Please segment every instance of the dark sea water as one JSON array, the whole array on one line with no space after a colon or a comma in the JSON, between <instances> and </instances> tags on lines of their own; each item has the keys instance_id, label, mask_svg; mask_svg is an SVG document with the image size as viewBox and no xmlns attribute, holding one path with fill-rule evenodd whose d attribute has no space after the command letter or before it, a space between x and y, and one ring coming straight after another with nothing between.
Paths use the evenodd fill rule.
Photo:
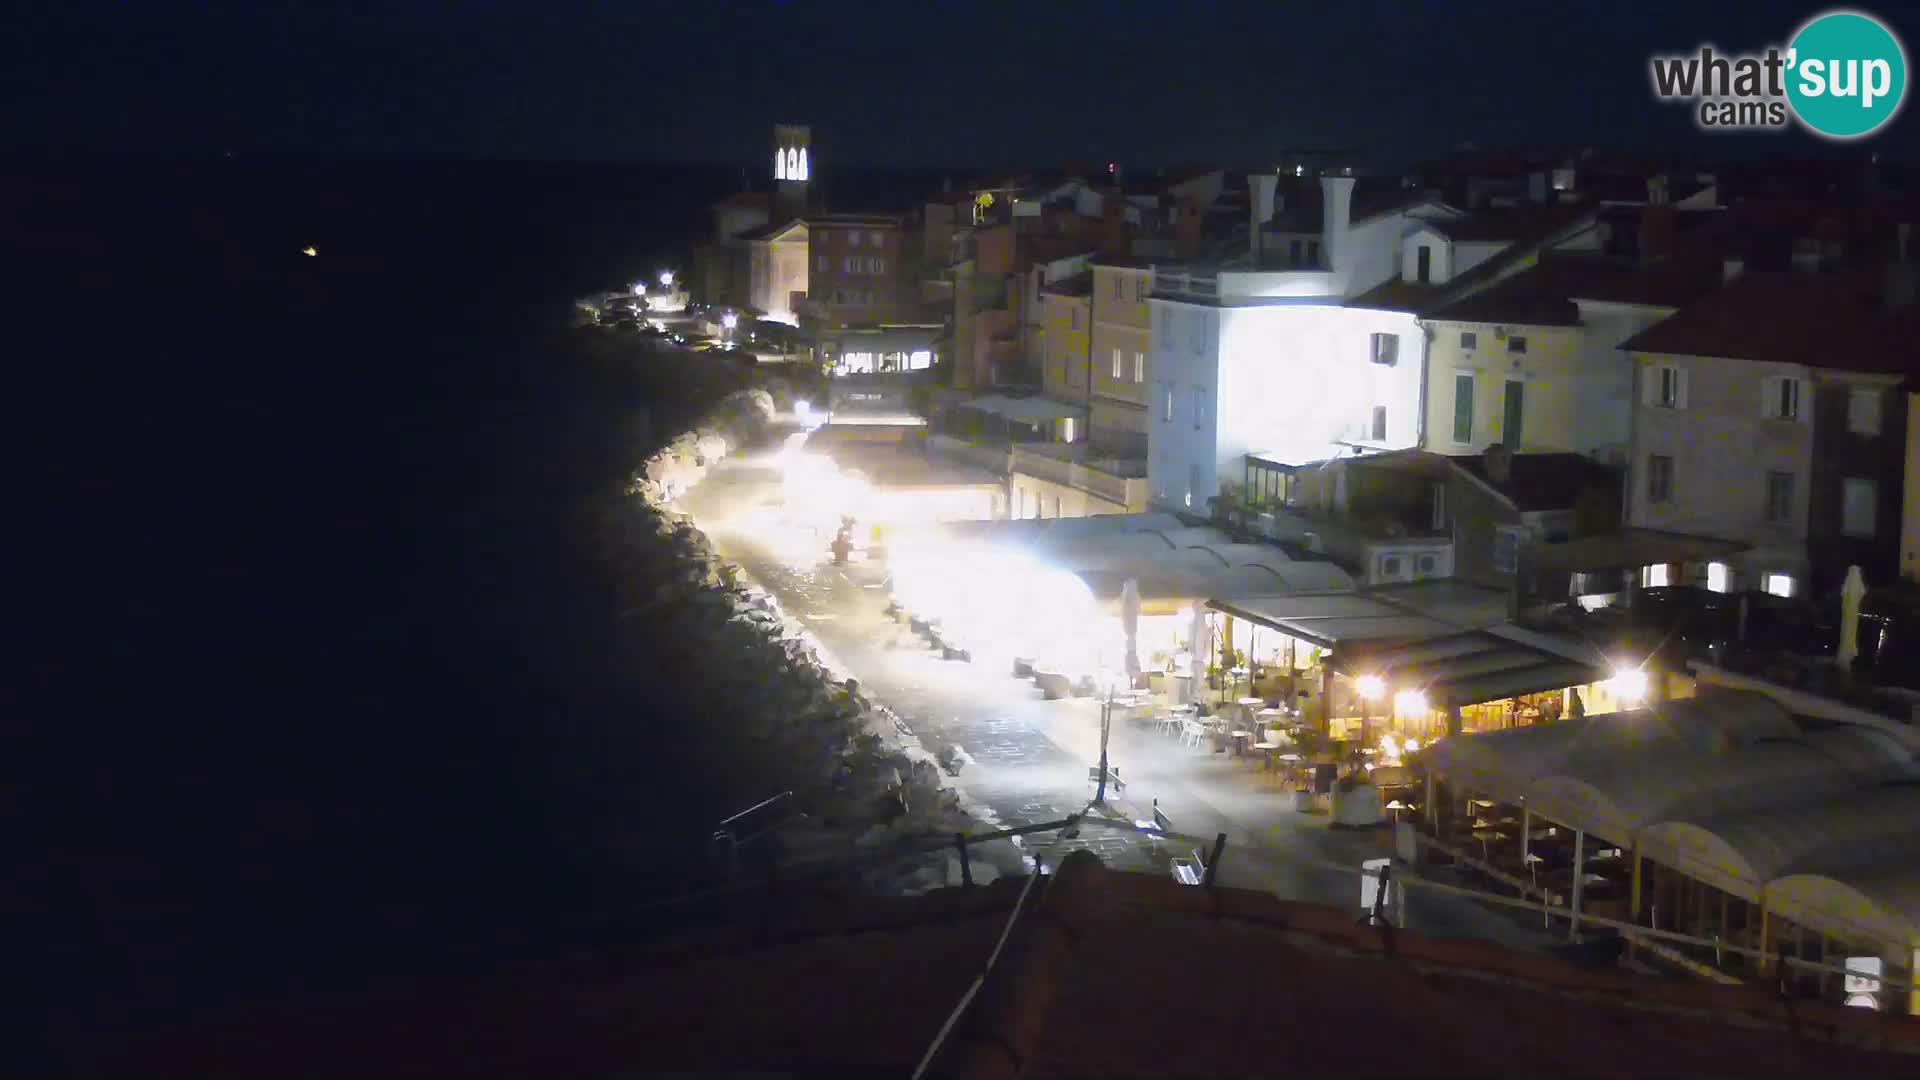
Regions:
<instances>
[{"instance_id":1,"label":"dark sea water","mask_svg":"<svg viewBox=\"0 0 1920 1080\"><path fill-rule=\"evenodd\" d=\"M27 167L9 177L16 262L36 280L12 350L26 387L15 534L26 539L13 607L25 640L11 690L8 876L25 931L12 963L32 1002L28 1026L56 1053L241 1005L375 995L419 980L474 977L556 947L586 917L683 888L671 867L693 857L712 820L698 794L725 763L679 759L635 725L683 723L699 709L697 686L612 651L612 600L573 511L618 476L622 427L643 404L665 425L681 406L657 386L591 375L558 332L571 297L677 265L708 225L705 204L736 186L737 170L472 164L391 165L245 162ZM850 177L848 197L876 203L928 185L927 177Z\"/></svg>"}]
</instances>

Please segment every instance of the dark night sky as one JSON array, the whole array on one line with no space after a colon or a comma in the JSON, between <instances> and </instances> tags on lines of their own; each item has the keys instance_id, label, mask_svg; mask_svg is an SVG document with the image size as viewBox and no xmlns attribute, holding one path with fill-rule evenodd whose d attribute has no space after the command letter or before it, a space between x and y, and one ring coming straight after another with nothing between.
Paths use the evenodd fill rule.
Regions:
<instances>
[{"instance_id":1,"label":"dark night sky","mask_svg":"<svg viewBox=\"0 0 1920 1080\"><path fill-rule=\"evenodd\" d=\"M1382 154L1426 154L1458 142L1652 144L1692 136L1682 109L1655 107L1644 74L1649 52L1689 50L1705 40L1737 50L1781 40L1823 4L1758 0L1734 4L1512 2L1508 1L1159 4L1149 2L924 4L896 0L788 3L477 3L458 6L402 0L352 6L258 1L243 3L43 4L8 14L16 29L0 34L0 78L11 137L21 148L153 153L222 151L697 161L757 160L777 119L813 123L816 141L844 165L1055 163L1125 158L1151 164L1240 159L1287 146L1356 147ZM1897 4L1877 5L1911 41L1920 25Z\"/></svg>"}]
</instances>

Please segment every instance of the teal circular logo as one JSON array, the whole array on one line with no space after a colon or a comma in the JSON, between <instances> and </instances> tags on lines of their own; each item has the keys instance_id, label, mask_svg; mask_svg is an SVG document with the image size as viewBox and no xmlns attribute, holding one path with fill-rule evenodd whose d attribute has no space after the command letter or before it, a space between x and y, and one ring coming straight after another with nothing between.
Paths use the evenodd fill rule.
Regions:
<instances>
[{"instance_id":1,"label":"teal circular logo","mask_svg":"<svg viewBox=\"0 0 1920 1080\"><path fill-rule=\"evenodd\" d=\"M1818 16L1803 26L1790 43L1786 92L1792 108L1802 123L1815 133L1833 139L1853 139L1867 135L1886 125L1897 113L1904 99L1906 67L1903 46L1887 27L1874 17L1851 11L1838 11Z\"/></svg>"}]
</instances>

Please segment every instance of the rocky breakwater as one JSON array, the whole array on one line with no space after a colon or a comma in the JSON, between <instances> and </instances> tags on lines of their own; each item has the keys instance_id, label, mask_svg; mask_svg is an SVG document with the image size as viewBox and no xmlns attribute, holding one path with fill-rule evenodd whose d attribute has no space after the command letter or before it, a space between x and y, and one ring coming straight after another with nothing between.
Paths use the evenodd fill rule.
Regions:
<instances>
[{"instance_id":1,"label":"rocky breakwater","mask_svg":"<svg viewBox=\"0 0 1920 1080\"><path fill-rule=\"evenodd\" d=\"M681 650L714 658L700 672L702 696L715 723L727 724L727 776L742 805L775 792L793 791L793 806L776 815L779 824L770 844L784 874L828 868L841 883L884 893L915 893L958 883L961 869L952 838L991 827L965 808L938 761L918 744L908 726L890 710L869 700L803 628L785 618L775 597L718 556L694 521L672 505L729 454L763 441L786 394L778 387L737 392L720 402L704 422L657 451L636 471L620 504L610 509L608 558L624 591L622 621L652 640L673 640ZM1019 846L998 839L969 848L974 882L1026 872Z\"/></svg>"}]
</instances>

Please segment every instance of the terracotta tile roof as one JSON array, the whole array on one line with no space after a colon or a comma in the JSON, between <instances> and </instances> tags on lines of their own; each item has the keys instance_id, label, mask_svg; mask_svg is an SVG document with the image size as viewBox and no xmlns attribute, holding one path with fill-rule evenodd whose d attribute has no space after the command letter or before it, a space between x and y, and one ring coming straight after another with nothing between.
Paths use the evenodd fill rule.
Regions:
<instances>
[{"instance_id":1,"label":"terracotta tile roof","mask_svg":"<svg viewBox=\"0 0 1920 1080\"><path fill-rule=\"evenodd\" d=\"M1110 873L1084 851L1059 865L935 1072L952 1077L1214 1076L1337 1073L1432 1075L1729 1076L1810 1077L1915 1075L1920 1068L1920 1024L1820 1003L1796 1002L1792 1016L1764 991L1584 969L1488 943L1395 932L1390 950L1380 931L1356 925L1353 913L1242 890L1187 888L1163 877ZM977 890L947 890L916 899L774 909L739 930L619 959L598 974L354 1015L311 1011L200 1032L127 1059L126 1074L254 1077L276 1075L618 1075L624 1070L811 1070L839 1076L898 1075L918 1062L993 948L1020 882L1004 881Z\"/></svg>"},{"instance_id":2,"label":"terracotta tile roof","mask_svg":"<svg viewBox=\"0 0 1920 1080\"><path fill-rule=\"evenodd\" d=\"M1521 512L1572 509L1585 491L1593 487L1603 491L1618 491L1620 480L1618 472L1579 454L1548 452L1544 453L1514 453L1510 455L1508 480L1496 483L1488 469L1485 455L1456 456L1450 459L1455 465L1502 494Z\"/></svg>"},{"instance_id":3,"label":"terracotta tile roof","mask_svg":"<svg viewBox=\"0 0 1920 1080\"><path fill-rule=\"evenodd\" d=\"M1045 294L1067 297L1087 297L1091 295L1092 287L1092 275L1089 271L1072 275L1043 286L1041 291Z\"/></svg>"},{"instance_id":4,"label":"terracotta tile roof","mask_svg":"<svg viewBox=\"0 0 1920 1080\"><path fill-rule=\"evenodd\" d=\"M766 210L770 204L770 197L765 193L742 192L729 195L711 204L713 209L720 210L734 209L751 210Z\"/></svg>"},{"instance_id":5,"label":"terracotta tile roof","mask_svg":"<svg viewBox=\"0 0 1920 1080\"><path fill-rule=\"evenodd\" d=\"M1529 259L1537 258L1541 250L1595 220L1597 209L1590 205L1572 204L1526 212L1524 216L1529 226L1522 235L1492 257L1481 262L1465 273L1442 285L1423 285L1405 282L1397 277L1347 301L1348 307L1411 312L1420 315L1431 314L1492 287L1513 272L1516 266Z\"/></svg>"},{"instance_id":6,"label":"terracotta tile roof","mask_svg":"<svg viewBox=\"0 0 1920 1080\"><path fill-rule=\"evenodd\" d=\"M1709 293L1721 284L1721 269L1716 262L1697 260L1682 264L1639 266L1619 260L1578 256L1546 256L1539 264L1477 293L1433 309L1432 318L1463 322L1504 323L1544 326L1570 326L1580 324L1579 310L1574 301L1582 300L1678 308Z\"/></svg>"},{"instance_id":7,"label":"terracotta tile roof","mask_svg":"<svg viewBox=\"0 0 1920 1080\"><path fill-rule=\"evenodd\" d=\"M1881 306L1881 278L1872 274L1823 275L1750 272L1620 345L1628 351L1717 357L1796 364L1837 370L1900 375L1920 374L1920 361L1912 345L1920 320L1912 309L1890 313Z\"/></svg>"},{"instance_id":8,"label":"terracotta tile roof","mask_svg":"<svg viewBox=\"0 0 1920 1080\"><path fill-rule=\"evenodd\" d=\"M791 220L769 225L740 235L736 239L746 242L768 241L776 238L788 230L797 226L805 226L806 222L800 219Z\"/></svg>"}]
</instances>

